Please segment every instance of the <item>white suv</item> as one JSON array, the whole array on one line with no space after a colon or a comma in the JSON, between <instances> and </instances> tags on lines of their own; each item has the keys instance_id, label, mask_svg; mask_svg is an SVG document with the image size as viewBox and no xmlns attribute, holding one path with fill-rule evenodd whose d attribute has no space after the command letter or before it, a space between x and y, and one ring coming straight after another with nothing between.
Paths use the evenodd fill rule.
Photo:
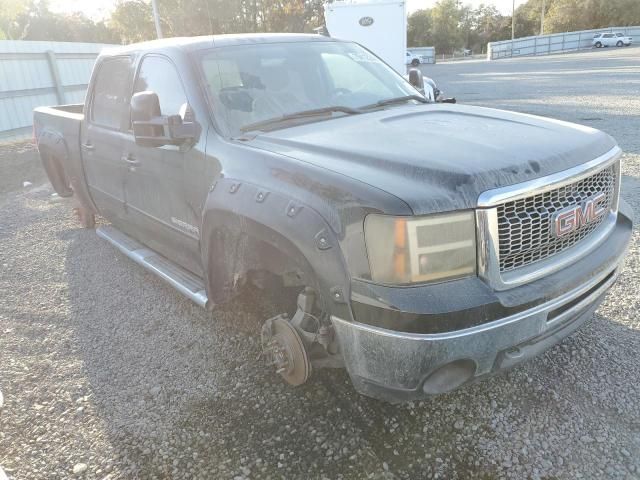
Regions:
<instances>
[{"instance_id":1,"label":"white suv","mask_svg":"<svg viewBox=\"0 0 640 480\"><path fill-rule=\"evenodd\" d=\"M614 33L600 33L595 35L591 44L597 48L612 46L619 46L617 47L627 46L631 45L632 41L632 37L625 36L625 35L619 32Z\"/></svg>"}]
</instances>

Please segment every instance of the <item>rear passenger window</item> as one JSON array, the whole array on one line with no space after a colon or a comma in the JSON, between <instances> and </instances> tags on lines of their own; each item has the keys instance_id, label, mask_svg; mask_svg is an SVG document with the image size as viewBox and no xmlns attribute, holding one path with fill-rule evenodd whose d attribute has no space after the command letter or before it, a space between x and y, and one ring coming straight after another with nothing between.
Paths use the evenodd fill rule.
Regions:
<instances>
[{"instance_id":1,"label":"rear passenger window","mask_svg":"<svg viewBox=\"0 0 640 480\"><path fill-rule=\"evenodd\" d=\"M187 100L181 80L173 64L168 60L162 57L156 56L146 56L143 61L134 86L134 93L145 91L151 91L157 94L159 99L161 115L175 115L179 114L183 105L187 103Z\"/></svg>"},{"instance_id":2,"label":"rear passenger window","mask_svg":"<svg viewBox=\"0 0 640 480\"><path fill-rule=\"evenodd\" d=\"M119 129L128 107L127 102L129 87L129 82L130 60L128 57L117 57L115 58L106 60L101 63L95 83L93 93L93 98L91 112L91 119L93 123L110 128Z\"/></svg>"}]
</instances>

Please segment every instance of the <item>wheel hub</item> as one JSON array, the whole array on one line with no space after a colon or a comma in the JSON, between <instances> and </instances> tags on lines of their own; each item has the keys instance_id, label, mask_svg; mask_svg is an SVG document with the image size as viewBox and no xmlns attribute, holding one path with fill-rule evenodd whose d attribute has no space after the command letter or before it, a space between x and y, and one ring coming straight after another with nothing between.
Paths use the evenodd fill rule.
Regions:
<instances>
[{"instance_id":1,"label":"wheel hub","mask_svg":"<svg viewBox=\"0 0 640 480\"><path fill-rule=\"evenodd\" d=\"M263 352L269 360L269 363L276 368L276 372L283 377L285 381L292 385L300 385L306 382L311 373L311 365L303 342L299 334L286 318L279 316L266 321L262 330L262 344Z\"/></svg>"}]
</instances>

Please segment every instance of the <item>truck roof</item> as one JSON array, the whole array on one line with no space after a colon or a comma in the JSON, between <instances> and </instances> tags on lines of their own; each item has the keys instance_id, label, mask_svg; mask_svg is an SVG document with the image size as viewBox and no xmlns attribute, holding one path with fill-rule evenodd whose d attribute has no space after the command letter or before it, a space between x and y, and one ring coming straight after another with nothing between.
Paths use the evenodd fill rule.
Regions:
<instances>
[{"instance_id":1,"label":"truck roof","mask_svg":"<svg viewBox=\"0 0 640 480\"><path fill-rule=\"evenodd\" d=\"M110 48L103 50L102 55L115 55L143 51L156 51L176 47L191 51L230 46L253 44L296 42L321 41L336 41L335 39L316 34L282 33L247 33L243 34L232 34L186 37L179 37L167 38L132 44Z\"/></svg>"}]
</instances>

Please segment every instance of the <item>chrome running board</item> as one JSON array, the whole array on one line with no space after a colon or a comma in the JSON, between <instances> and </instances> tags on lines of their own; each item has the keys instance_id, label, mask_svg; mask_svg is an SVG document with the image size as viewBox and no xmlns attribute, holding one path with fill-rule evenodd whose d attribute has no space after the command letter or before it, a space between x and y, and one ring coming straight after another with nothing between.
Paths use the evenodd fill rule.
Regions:
<instances>
[{"instance_id":1,"label":"chrome running board","mask_svg":"<svg viewBox=\"0 0 640 480\"><path fill-rule=\"evenodd\" d=\"M203 280L179 266L137 241L112 226L102 226L96 229L97 235L106 240L128 257L152 273L161 278L201 307L207 308L208 300Z\"/></svg>"}]
</instances>

